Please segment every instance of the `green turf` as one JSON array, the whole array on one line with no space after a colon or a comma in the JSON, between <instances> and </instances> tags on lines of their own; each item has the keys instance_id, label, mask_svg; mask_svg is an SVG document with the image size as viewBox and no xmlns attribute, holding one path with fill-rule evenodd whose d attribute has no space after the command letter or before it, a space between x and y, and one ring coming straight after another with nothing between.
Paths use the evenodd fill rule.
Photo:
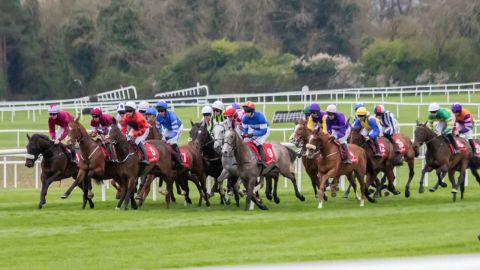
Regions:
<instances>
[{"instance_id":1,"label":"green turf","mask_svg":"<svg viewBox=\"0 0 480 270\"><path fill-rule=\"evenodd\" d=\"M316 203L308 183L304 181L303 190L307 198L305 202L299 202L294 195L290 184L286 190L282 184L279 205L267 201L268 211L257 210L246 212L233 206L219 206L218 196L212 199L212 207L183 206L181 197L171 209L165 209L163 198L154 203L149 197L145 206L139 211L114 211L113 190L109 190L107 202L99 202L100 191L96 188L96 209L81 210L78 189L67 202L58 199L66 187L59 188L57 184L50 190L44 210L35 210L38 199L38 189L0 190L0 241L3 247L0 257L0 269L90 269L94 268L111 269L146 269L214 265L227 265L389 257L431 255L480 252L476 237L479 232L480 216L478 215L480 190L476 182L467 188L465 200L451 203L450 187L421 195L416 192L418 185L414 183L412 197L406 200L403 195L384 198L375 204L368 203L361 209L356 200L337 197L326 202L323 209L316 209Z\"/></svg>"}]
</instances>

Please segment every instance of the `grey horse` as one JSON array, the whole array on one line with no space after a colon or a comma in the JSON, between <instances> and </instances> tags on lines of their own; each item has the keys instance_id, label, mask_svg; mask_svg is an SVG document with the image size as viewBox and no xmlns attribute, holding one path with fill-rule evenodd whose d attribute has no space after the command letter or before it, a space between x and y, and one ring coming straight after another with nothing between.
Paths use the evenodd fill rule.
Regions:
<instances>
[{"instance_id":1,"label":"grey horse","mask_svg":"<svg viewBox=\"0 0 480 270\"><path fill-rule=\"evenodd\" d=\"M294 172L294 162L296 158L296 152L278 143L272 143L272 147L276 157L276 162L270 164L265 168L261 168L257 163L257 158L254 152L242 139L234 130L226 130L222 149L222 163L224 166L224 171L218 179L224 179L224 174L233 174L239 177L247 189L247 193L245 210L252 209L251 202L253 201L260 209L265 210L268 208L254 195L259 188L257 184L257 177L262 176L272 176L272 174L280 174L292 180L296 195L302 202L305 198L299 192L296 184L296 180ZM216 140L216 142L221 143L221 140Z\"/></svg>"}]
</instances>

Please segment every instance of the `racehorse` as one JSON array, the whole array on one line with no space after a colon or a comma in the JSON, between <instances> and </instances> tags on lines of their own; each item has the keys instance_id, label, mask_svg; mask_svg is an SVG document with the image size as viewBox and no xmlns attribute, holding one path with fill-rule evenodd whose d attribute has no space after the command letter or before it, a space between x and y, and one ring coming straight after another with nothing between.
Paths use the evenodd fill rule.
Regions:
<instances>
[{"instance_id":1,"label":"racehorse","mask_svg":"<svg viewBox=\"0 0 480 270\"><path fill-rule=\"evenodd\" d=\"M307 158L305 154L306 150L306 145L310 136L313 132L307 127L307 121L303 119L297 119L296 124L294 131L288 140L296 146L296 147L301 149L302 157L302 162L309 177L310 177L312 186L316 197L317 196L317 186L318 180L317 173L318 175L317 163L321 161L322 157L319 153L312 158ZM338 182L338 178L334 180L335 184L331 186L332 197L335 197L336 190Z\"/></svg>"},{"instance_id":2,"label":"racehorse","mask_svg":"<svg viewBox=\"0 0 480 270\"><path fill-rule=\"evenodd\" d=\"M222 164L226 165L223 161L225 159L236 159L237 171L233 174L236 175L242 180L247 191L245 210L251 209L250 202L253 201L260 209L265 210L269 209L255 196L255 189L258 176L267 176L270 172L282 174L284 176L291 179L298 199L303 201L304 197L299 192L296 183L294 171L294 162L296 158L296 153L292 150L278 143L272 143L272 149L276 157L276 162L270 162L265 169L257 165L257 156L247 143L244 143L242 139L235 130L230 129L225 132L224 143L222 148Z\"/></svg>"},{"instance_id":3,"label":"racehorse","mask_svg":"<svg viewBox=\"0 0 480 270\"><path fill-rule=\"evenodd\" d=\"M202 125L199 123L195 123L191 122L192 127L189 134L190 135L189 140L199 145L201 150L202 156L204 162L205 174L214 178L214 186L210 195L212 196L215 190L219 191L219 189L224 187L219 187L217 180L221 173L223 169L221 158L221 154L215 151L214 146L214 140L210 134L206 125ZM224 200L222 198L221 203L224 204ZM236 182L236 179L231 180Z\"/></svg>"},{"instance_id":4,"label":"racehorse","mask_svg":"<svg viewBox=\"0 0 480 270\"><path fill-rule=\"evenodd\" d=\"M55 181L59 181L63 179L71 177L75 179L78 173L78 166L70 162L70 158L67 156L66 149L66 145L62 144L55 144L48 136L41 134L35 134L30 137L27 133L28 144L26 145L27 150L27 154L25 163L25 167L32 168L39 155L44 156L41 165L42 170L41 177L41 181L42 185L40 195L40 201L38 205L38 209L41 209L46 202L46 197L48 189L51 183ZM91 208L94 207L93 201L88 197L88 201Z\"/></svg>"},{"instance_id":5,"label":"racehorse","mask_svg":"<svg viewBox=\"0 0 480 270\"><path fill-rule=\"evenodd\" d=\"M466 170L469 164L471 157L471 148L468 142L462 138L457 138L457 145L462 146L459 154L453 155L450 149L450 146L442 136L437 136L434 131L426 126L427 123L421 124L417 122L417 125L414 132L415 137L413 144L417 154L420 146L425 143L427 146L427 151L425 155L425 165L422 171L420 183L420 193L423 191L424 179L426 173L435 169L439 177L439 181L441 181L442 175L447 173L452 186L453 203L456 201L456 195L459 184L461 188L461 199L463 196L464 188L461 187L464 183ZM455 181L454 175L456 170L460 172L457 184Z\"/></svg>"},{"instance_id":6,"label":"racehorse","mask_svg":"<svg viewBox=\"0 0 480 270\"><path fill-rule=\"evenodd\" d=\"M410 184L414 176L414 159L416 154L411 139L407 136L401 133L396 133L393 137L394 142L396 143L400 152L399 158L403 157L406 162L407 162L409 170L409 177L405 187L405 197L409 198L410 194ZM394 166L400 166L403 164L394 164ZM385 175L382 180L382 184L384 183Z\"/></svg>"},{"instance_id":7,"label":"racehorse","mask_svg":"<svg viewBox=\"0 0 480 270\"><path fill-rule=\"evenodd\" d=\"M317 163L319 183L316 185L319 186L318 195L318 208L323 208L324 192L328 178L337 178L342 175L346 175L355 192L360 202L360 206L363 208L365 197L372 203L375 199L370 198L366 192L366 186L364 180L364 178L367 172L367 155L365 150L359 146L350 144L348 144L348 148L352 163L347 165L343 163L339 149L333 138L328 134L324 133L317 129L310 135L308 143L306 146L307 150L307 156L311 158L318 153L322 153L323 159L316 159ZM354 175L360 184L361 196L359 197L356 191L356 184L354 180Z\"/></svg>"},{"instance_id":8,"label":"racehorse","mask_svg":"<svg viewBox=\"0 0 480 270\"><path fill-rule=\"evenodd\" d=\"M350 143L363 147L366 151L368 159L367 166L369 172L367 176L366 186L367 190L375 180L377 183L377 192L381 192L382 188L382 183L378 184L377 177L379 172L383 172L388 180L388 184L387 189L395 195L400 194L400 191L396 190L394 185L395 177L393 170L394 166L393 167L394 155L393 146L389 140L385 138L378 138L378 142L380 146L381 152L381 157L375 157L375 152L373 142L369 140L367 141L363 135L361 134L359 129L352 129L349 140Z\"/></svg>"},{"instance_id":9,"label":"racehorse","mask_svg":"<svg viewBox=\"0 0 480 270\"><path fill-rule=\"evenodd\" d=\"M137 205L134 199L133 192L139 170L138 157L137 160L126 158L119 163L115 163L107 161L106 155L102 148L101 143L92 140L85 128L79 121L79 117L69 123L68 132L71 144L79 143L80 149L80 155L79 172L76 181L84 185L90 182L92 178L98 183L102 182L106 179L114 179L125 192L122 192L116 208L119 210L125 200L125 210L128 209L128 202L131 201L133 209L137 209ZM117 148L116 150L119 159L123 158ZM86 193L84 189L84 202L82 207L85 206ZM72 190L68 190L67 193Z\"/></svg>"}]
</instances>

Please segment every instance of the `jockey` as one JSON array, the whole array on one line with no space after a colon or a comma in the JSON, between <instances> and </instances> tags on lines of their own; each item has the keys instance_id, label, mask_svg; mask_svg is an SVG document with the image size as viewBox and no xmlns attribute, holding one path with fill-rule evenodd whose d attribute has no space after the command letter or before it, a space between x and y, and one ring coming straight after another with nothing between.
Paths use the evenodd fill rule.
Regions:
<instances>
[{"instance_id":1,"label":"jockey","mask_svg":"<svg viewBox=\"0 0 480 270\"><path fill-rule=\"evenodd\" d=\"M163 140L167 143L171 145L175 152L174 159L176 168L181 168L183 167L180 155L180 151L177 143L183 130L183 126L181 121L176 114L172 111L168 110L168 105L165 101L161 100L156 103L156 108L158 112L157 119L157 127L163 136Z\"/></svg>"},{"instance_id":2,"label":"jockey","mask_svg":"<svg viewBox=\"0 0 480 270\"><path fill-rule=\"evenodd\" d=\"M310 106L306 106L308 107L305 107L303 111L304 115L304 119L308 121L309 118L311 114Z\"/></svg>"},{"instance_id":3,"label":"jockey","mask_svg":"<svg viewBox=\"0 0 480 270\"><path fill-rule=\"evenodd\" d=\"M350 156L348 152L347 140L351 132L351 128L347 119L343 113L337 111L336 105L332 104L327 107L326 112L328 116L326 120L326 129L329 134L337 140L338 140L341 146L346 154L346 156L343 162L346 164L351 164Z\"/></svg>"},{"instance_id":4,"label":"jockey","mask_svg":"<svg viewBox=\"0 0 480 270\"><path fill-rule=\"evenodd\" d=\"M121 128L121 125L123 117L125 114L125 104L123 103L119 103L117 107L117 113L116 120L118 124L119 128Z\"/></svg>"},{"instance_id":5,"label":"jockey","mask_svg":"<svg viewBox=\"0 0 480 270\"><path fill-rule=\"evenodd\" d=\"M149 133L149 125L146 121L142 114L135 111L135 102L129 100L125 105L125 115L122 121L122 133L127 136L127 140L134 140L137 145L142 152L144 157L141 163L149 164L146 150L144 144L143 144L145 140Z\"/></svg>"},{"instance_id":6,"label":"jockey","mask_svg":"<svg viewBox=\"0 0 480 270\"><path fill-rule=\"evenodd\" d=\"M428 123L429 128L433 129L433 122L438 121L436 128L436 134L444 136L454 147L454 155L459 153L458 147L452 133L453 129L452 117L452 113L448 110L440 107L439 103L430 103L428 110L429 110Z\"/></svg>"},{"instance_id":7,"label":"jockey","mask_svg":"<svg viewBox=\"0 0 480 270\"><path fill-rule=\"evenodd\" d=\"M138 112L145 116L145 113L146 111L150 106L147 101L141 101L138 106Z\"/></svg>"},{"instance_id":8,"label":"jockey","mask_svg":"<svg viewBox=\"0 0 480 270\"><path fill-rule=\"evenodd\" d=\"M390 111L386 111L383 105L377 105L374 110L375 114L377 118L380 122L380 126L382 130L383 134L383 136L390 140L393 146L395 153L400 153L400 149L399 151L397 144L393 141L393 135L398 132L398 123L394 116Z\"/></svg>"},{"instance_id":9,"label":"jockey","mask_svg":"<svg viewBox=\"0 0 480 270\"><path fill-rule=\"evenodd\" d=\"M96 134L103 135L107 135L108 133L108 127L113 124L114 119L111 115L103 113L100 107L93 107L90 112L92 117L90 124L92 128L91 132L90 133L91 137L95 137L98 135ZM107 144L105 145L111 155L110 157L110 161L114 162L118 162L117 157L116 159L115 153L112 149L111 144Z\"/></svg>"},{"instance_id":10,"label":"jockey","mask_svg":"<svg viewBox=\"0 0 480 270\"><path fill-rule=\"evenodd\" d=\"M226 116L227 117L225 121L226 125L228 129L233 129L241 136L243 133L242 123L242 119L238 117L238 114L236 109L232 106L227 106L224 112L224 116Z\"/></svg>"},{"instance_id":11,"label":"jockey","mask_svg":"<svg viewBox=\"0 0 480 270\"><path fill-rule=\"evenodd\" d=\"M242 120L245 113L243 109L241 109L240 105L239 105L236 103L232 103L232 108L233 106L236 110L237 116L237 118L240 119L240 123L241 121Z\"/></svg>"},{"instance_id":12,"label":"jockey","mask_svg":"<svg viewBox=\"0 0 480 270\"><path fill-rule=\"evenodd\" d=\"M365 107L361 107L356 110L356 114L357 118L354 123L354 129L362 129L361 132L362 135L369 138L374 142L375 148L375 157L381 157L380 148L378 142L378 137L381 133L379 126L380 126L378 119L377 119L369 113Z\"/></svg>"},{"instance_id":13,"label":"jockey","mask_svg":"<svg viewBox=\"0 0 480 270\"><path fill-rule=\"evenodd\" d=\"M362 107L366 108L363 102L357 102L355 105L354 109L355 113L354 117L355 121L357 118L356 113L358 109ZM370 113L367 109L367 114L371 114Z\"/></svg>"},{"instance_id":14,"label":"jockey","mask_svg":"<svg viewBox=\"0 0 480 270\"><path fill-rule=\"evenodd\" d=\"M212 104L213 113L213 117L211 119L210 133L212 131L214 126L224 121L225 119L225 118L223 114L224 105L223 104L219 99Z\"/></svg>"},{"instance_id":15,"label":"jockey","mask_svg":"<svg viewBox=\"0 0 480 270\"><path fill-rule=\"evenodd\" d=\"M462 105L458 103L454 103L452 106L452 112L454 113L455 117L455 127L457 132L465 137L469 142L471 146L473 155L474 154L476 154L476 148L473 139L473 134L472 136L473 130L474 118L472 114L470 113L468 109L462 108Z\"/></svg>"},{"instance_id":16,"label":"jockey","mask_svg":"<svg viewBox=\"0 0 480 270\"><path fill-rule=\"evenodd\" d=\"M210 131L211 123L211 116L213 112L212 108L208 105L203 107L201 112L203 117L202 116L201 124L202 126L206 126L208 131L209 129Z\"/></svg>"},{"instance_id":17,"label":"jockey","mask_svg":"<svg viewBox=\"0 0 480 270\"><path fill-rule=\"evenodd\" d=\"M245 113L244 117L242 118L243 132L242 136L245 142L252 141L257 148L260 154L262 160L258 162L260 166L266 167L265 160L265 155L263 147L263 144L266 140L270 132L269 125L267 120L264 115L260 112L255 112L255 105L253 102L247 101L243 106Z\"/></svg>"},{"instance_id":18,"label":"jockey","mask_svg":"<svg viewBox=\"0 0 480 270\"><path fill-rule=\"evenodd\" d=\"M74 118L69 112L60 110L59 105L53 104L48 107L49 118L48 122L50 137L54 140L54 144L59 144L68 134L68 126L69 122L74 120ZM67 150L67 154L70 154L70 163L76 163L76 155L75 150L73 145L69 145L68 147L70 151L69 153ZM55 125L58 125L59 127L57 131L55 131Z\"/></svg>"},{"instance_id":19,"label":"jockey","mask_svg":"<svg viewBox=\"0 0 480 270\"><path fill-rule=\"evenodd\" d=\"M149 122L156 119L157 115L157 111L152 107L150 107L146 110L145 115L147 122Z\"/></svg>"},{"instance_id":20,"label":"jockey","mask_svg":"<svg viewBox=\"0 0 480 270\"><path fill-rule=\"evenodd\" d=\"M326 131L326 120L327 114L324 112L320 110L320 107L318 103L312 103L309 108L310 108L311 114L309 118L308 117L308 122L307 127L311 130L313 130L319 128L325 133Z\"/></svg>"}]
</instances>

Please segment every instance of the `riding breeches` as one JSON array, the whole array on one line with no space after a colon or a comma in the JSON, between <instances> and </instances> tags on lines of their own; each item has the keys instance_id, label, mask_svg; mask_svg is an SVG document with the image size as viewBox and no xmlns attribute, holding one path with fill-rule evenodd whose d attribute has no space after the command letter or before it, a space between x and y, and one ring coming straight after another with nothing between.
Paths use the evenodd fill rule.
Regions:
<instances>
[{"instance_id":1,"label":"riding breeches","mask_svg":"<svg viewBox=\"0 0 480 270\"><path fill-rule=\"evenodd\" d=\"M332 136L337 139L340 143L340 144L347 143L347 140L351 132L351 127L350 128L349 126L345 132L344 136L339 138L338 135L337 131L334 129L332 129Z\"/></svg>"},{"instance_id":2,"label":"riding breeches","mask_svg":"<svg viewBox=\"0 0 480 270\"><path fill-rule=\"evenodd\" d=\"M435 128L437 132L442 134L447 135L452 133L452 129L448 128L447 123L443 121L439 121L441 122L438 122Z\"/></svg>"},{"instance_id":3,"label":"riding breeches","mask_svg":"<svg viewBox=\"0 0 480 270\"><path fill-rule=\"evenodd\" d=\"M181 135L183 128L183 123L178 129L176 133L176 135L174 131L166 130L163 135L165 137L163 138L168 138L167 141L168 144L172 145L177 144L178 141Z\"/></svg>"},{"instance_id":4,"label":"riding breeches","mask_svg":"<svg viewBox=\"0 0 480 270\"><path fill-rule=\"evenodd\" d=\"M60 139L63 134L65 130L63 127L60 127L56 130L55 135L55 139Z\"/></svg>"},{"instance_id":5,"label":"riding breeches","mask_svg":"<svg viewBox=\"0 0 480 270\"><path fill-rule=\"evenodd\" d=\"M254 136L251 138L245 138L244 141L245 142L253 141L255 145L263 145L263 144L267 139L270 133L270 129L268 127L266 135L260 136Z\"/></svg>"}]
</instances>

